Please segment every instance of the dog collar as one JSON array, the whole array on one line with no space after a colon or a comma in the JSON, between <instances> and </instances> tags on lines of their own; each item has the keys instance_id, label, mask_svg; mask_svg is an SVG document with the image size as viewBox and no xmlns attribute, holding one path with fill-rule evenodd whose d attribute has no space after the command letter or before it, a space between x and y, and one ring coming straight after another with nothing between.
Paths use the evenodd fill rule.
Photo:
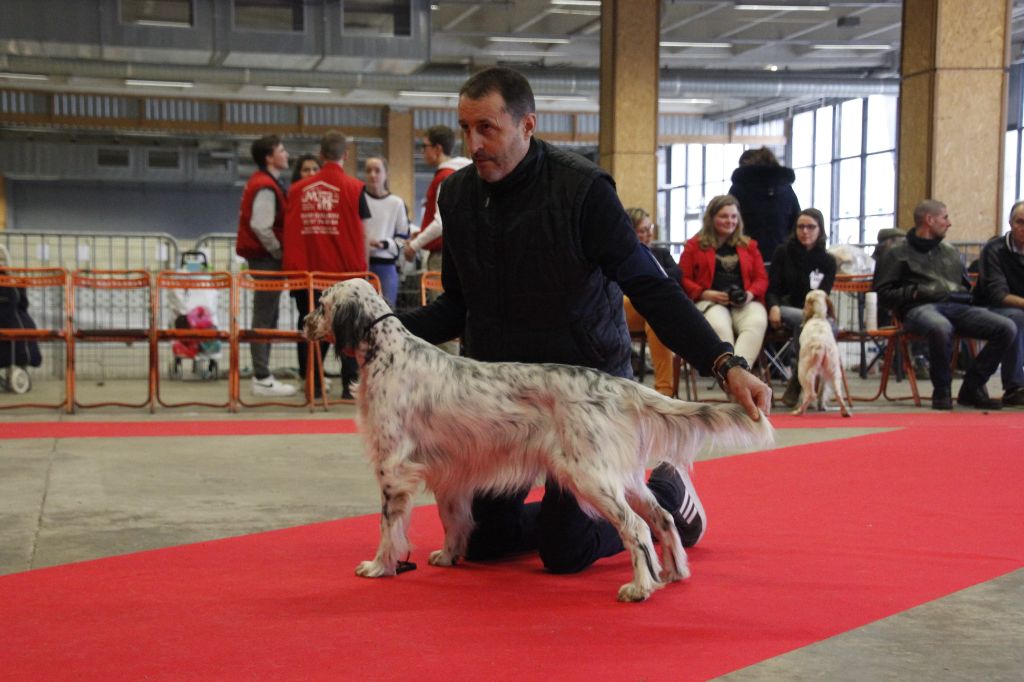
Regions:
<instances>
[{"instance_id":1,"label":"dog collar","mask_svg":"<svg viewBox=\"0 0 1024 682\"><path fill-rule=\"evenodd\" d=\"M378 317L370 323L367 327L364 337L368 337L370 332L372 328L380 322L390 317L394 317L397 318L397 314L390 312Z\"/></svg>"}]
</instances>

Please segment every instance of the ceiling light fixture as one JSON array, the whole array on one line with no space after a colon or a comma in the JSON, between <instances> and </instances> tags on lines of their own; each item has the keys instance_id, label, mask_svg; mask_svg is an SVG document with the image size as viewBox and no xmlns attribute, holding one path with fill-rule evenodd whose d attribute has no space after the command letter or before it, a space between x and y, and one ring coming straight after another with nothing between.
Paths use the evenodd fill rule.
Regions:
<instances>
[{"instance_id":1,"label":"ceiling light fixture","mask_svg":"<svg viewBox=\"0 0 1024 682\"><path fill-rule=\"evenodd\" d=\"M162 81L132 79L125 79L124 84L130 86L155 87L180 88L190 88L194 87L194 83L190 82Z\"/></svg>"},{"instance_id":2,"label":"ceiling light fixture","mask_svg":"<svg viewBox=\"0 0 1024 682\"><path fill-rule=\"evenodd\" d=\"M892 48L887 44L816 44L811 47L817 50L859 50L866 51L887 50Z\"/></svg>"},{"instance_id":3,"label":"ceiling light fixture","mask_svg":"<svg viewBox=\"0 0 1024 682\"><path fill-rule=\"evenodd\" d=\"M737 2L734 9L748 11L829 11L829 5L821 2L815 3L807 3L805 4L796 2L782 3L759 3Z\"/></svg>"},{"instance_id":4,"label":"ceiling light fixture","mask_svg":"<svg viewBox=\"0 0 1024 682\"><path fill-rule=\"evenodd\" d=\"M328 88L316 87L267 85L264 89L270 92L294 93L303 94L330 94L331 90Z\"/></svg>"},{"instance_id":5,"label":"ceiling light fixture","mask_svg":"<svg viewBox=\"0 0 1024 682\"><path fill-rule=\"evenodd\" d=\"M777 72L779 69L778 65L774 64L768 64L764 66L764 70L772 72Z\"/></svg>"},{"instance_id":6,"label":"ceiling light fixture","mask_svg":"<svg viewBox=\"0 0 1024 682\"><path fill-rule=\"evenodd\" d=\"M703 105L709 105L714 103L715 100L703 98L659 98L659 104L680 104Z\"/></svg>"},{"instance_id":7,"label":"ceiling light fixture","mask_svg":"<svg viewBox=\"0 0 1024 682\"><path fill-rule=\"evenodd\" d=\"M458 93L444 92L418 91L399 91L399 96L408 97L418 97L441 98L458 98Z\"/></svg>"},{"instance_id":8,"label":"ceiling light fixture","mask_svg":"<svg viewBox=\"0 0 1024 682\"><path fill-rule=\"evenodd\" d=\"M660 41L659 46L666 48L708 48L725 49L732 48L732 44L724 42L698 42L676 41Z\"/></svg>"},{"instance_id":9,"label":"ceiling light fixture","mask_svg":"<svg viewBox=\"0 0 1024 682\"><path fill-rule=\"evenodd\" d=\"M601 7L601 0L551 0L551 5L593 7Z\"/></svg>"},{"instance_id":10,"label":"ceiling light fixture","mask_svg":"<svg viewBox=\"0 0 1024 682\"><path fill-rule=\"evenodd\" d=\"M42 81L49 80L48 76L40 74L12 73L0 73L0 78L15 80L29 80Z\"/></svg>"},{"instance_id":11,"label":"ceiling light fixture","mask_svg":"<svg viewBox=\"0 0 1024 682\"><path fill-rule=\"evenodd\" d=\"M525 43L548 44L569 44L571 41L567 38L517 37L494 36L488 38L488 41L502 43Z\"/></svg>"},{"instance_id":12,"label":"ceiling light fixture","mask_svg":"<svg viewBox=\"0 0 1024 682\"><path fill-rule=\"evenodd\" d=\"M535 95L534 98L537 101L564 102L591 102L590 98L583 96L573 96L569 95L565 96Z\"/></svg>"},{"instance_id":13,"label":"ceiling light fixture","mask_svg":"<svg viewBox=\"0 0 1024 682\"><path fill-rule=\"evenodd\" d=\"M565 53L548 51L524 51L497 49L493 48L487 51L487 54L499 57L520 58L556 58L566 56Z\"/></svg>"}]
</instances>

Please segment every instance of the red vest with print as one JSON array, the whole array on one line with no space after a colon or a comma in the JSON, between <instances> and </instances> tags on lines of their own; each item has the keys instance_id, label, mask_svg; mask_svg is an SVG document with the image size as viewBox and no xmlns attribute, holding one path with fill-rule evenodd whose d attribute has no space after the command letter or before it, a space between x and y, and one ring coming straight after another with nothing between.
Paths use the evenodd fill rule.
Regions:
<instances>
[{"instance_id":1,"label":"red vest with print","mask_svg":"<svg viewBox=\"0 0 1024 682\"><path fill-rule=\"evenodd\" d=\"M250 224L252 216L252 206L257 192L268 188L274 190L276 201L274 223L272 229L279 242L282 241L286 198L280 186L272 175L264 170L258 170L249 179L244 189L240 207L239 223L236 244L236 252L238 256L248 259L267 258L271 257L253 231Z\"/></svg>"},{"instance_id":2,"label":"red vest with print","mask_svg":"<svg viewBox=\"0 0 1024 682\"><path fill-rule=\"evenodd\" d=\"M437 205L437 198L439 187L443 180L455 172L455 168L446 168L437 170L426 193L424 215L421 225L421 229L424 229L430 225L435 217ZM443 237L438 237L423 247L430 252L436 252L442 249L443 241Z\"/></svg>"},{"instance_id":3,"label":"red vest with print","mask_svg":"<svg viewBox=\"0 0 1024 682\"><path fill-rule=\"evenodd\" d=\"M366 271L368 267L367 245L363 223L359 213L360 199L364 189L364 183L347 175L338 163L328 162L319 172L292 185L289 190L283 243L283 269L334 272Z\"/></svg>"}]
</instances>

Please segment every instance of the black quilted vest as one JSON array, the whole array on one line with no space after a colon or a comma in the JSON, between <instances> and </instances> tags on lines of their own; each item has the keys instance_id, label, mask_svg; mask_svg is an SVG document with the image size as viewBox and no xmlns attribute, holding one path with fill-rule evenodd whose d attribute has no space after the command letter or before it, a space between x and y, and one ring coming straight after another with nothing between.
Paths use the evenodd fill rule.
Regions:
<instances>
[{"instance_id":1,"label":"black quilted vest","mask_svg":"<svg viewBox=\"0 0 1024 682\"><path fill-rule=\"evenodd\" d=\"M582 232L588 228L581 224L582 204L595 178L610 176L589 161L534 139L529 153L515 170L497 183L483 183L472 165L452 175L445 181L439 196L439 207L444 220L445 268L453 258L467 308L465 343L468 356L485 361L551 362L587 366L620 376L632 376L629 361L630 341L623 314L622 293L617 284L606 279L597 264L586 261L581 245Z\"/></svg>"}]
</instances>

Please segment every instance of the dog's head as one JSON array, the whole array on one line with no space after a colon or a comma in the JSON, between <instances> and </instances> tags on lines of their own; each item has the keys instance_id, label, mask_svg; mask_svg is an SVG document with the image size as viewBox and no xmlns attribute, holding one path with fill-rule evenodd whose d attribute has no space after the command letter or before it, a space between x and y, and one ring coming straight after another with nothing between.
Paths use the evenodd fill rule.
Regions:
<instances>
[{"instance_id":1,"label":"dog's head","mask_svg":"<svg viewBox=\"0 0 1024 682\"><path fill-rule=\"evenodd\" d=\"M803 317L804 321L814 318L826 319L832 316L832 305L831 301L825 292L821 290L811 290L806 294L803 312Z\"/></svg>"},{"instance_id":2,"label":"dog's head","mask_svg":"<svg viewBox=\"0 0 1024 682\"><path fill-rule=\"evenodd\" d=\"M390 310L385 302L368 282L362 279L349 279L334 285L323 293L316 308L305 317L304 324L304 336L311 341L324 340L333 341L339 351L344 350L354 351L364 339L367 331L375 319Z\"/></svg>"}]
</instances>

